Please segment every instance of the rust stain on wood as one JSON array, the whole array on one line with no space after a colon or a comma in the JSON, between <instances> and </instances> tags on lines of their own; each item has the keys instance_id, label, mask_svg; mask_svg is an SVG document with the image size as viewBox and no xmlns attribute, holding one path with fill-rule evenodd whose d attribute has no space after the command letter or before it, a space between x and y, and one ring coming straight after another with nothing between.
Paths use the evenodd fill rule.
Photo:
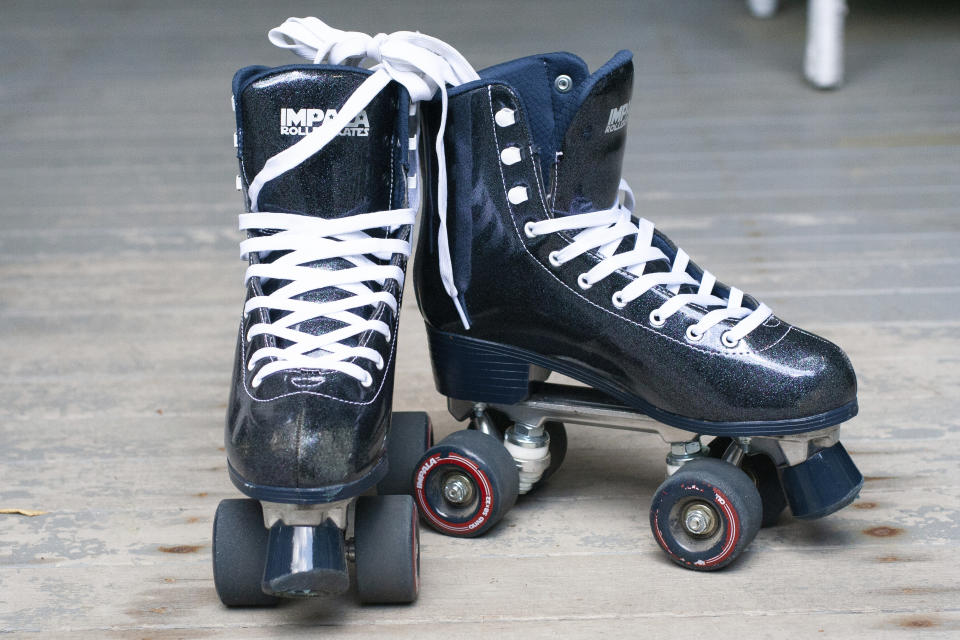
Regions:
<instances>
[{"instance_id":1,"label":"rust stain on wood","mask_svg":"<svg viewBox=\"0 0 960 640\"><path fill-rule=\"evenodd\" d=\"M910 617L902 619L898 622L899 626L906 628L929 628L938 626L938 622L932 619L923 617Z\"/></svg>"},{"instance_id":2,"label":"rust stain on wood","mask_svg":"<svg viewBox=\"0 0 960 640\"><path fill-rule=\"evenodd\" d=\"M862 502L857 502L852 505L855 509L866 510L873 509L877 507L877 502L864 502L860 501Z\"/></svg>"},{"instance_id":3,"label":"rust stain on wood","mask_svg":"<svg viewBox=\"0 0 960 640\"><path fill-rule=\"evenodd\" d=\"M201 547L200 545L176 545L174 546L159 546L158 550L165 553L178 554L196 553Z\"/></svg>"},{"instance_id":4,"label":"rust stain on wood","mask_svg":"<svg viewBox=\"0 0 960 640\"><path fill-rule=\"evenodd\" d=\"M874 537L881 537L879 538L892 537L900 535L904 532L901 528L885 526L878 526L862 530L862 533Z\"/></svg>"}]
</instances>

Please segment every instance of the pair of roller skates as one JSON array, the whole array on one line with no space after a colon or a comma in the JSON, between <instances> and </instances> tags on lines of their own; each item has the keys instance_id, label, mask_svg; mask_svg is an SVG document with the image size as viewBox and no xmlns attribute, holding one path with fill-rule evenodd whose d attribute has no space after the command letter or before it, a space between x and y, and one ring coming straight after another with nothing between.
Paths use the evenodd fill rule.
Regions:
<instances>
[{"instance_id":1,"label":"pair of roller skates","mask_svg":"<svg viewBox=\"0 0 960 640\"><path fill-rule=\"evenodd\" d=\"M632 193L620 177L633 75L631 55L621 51L593 74L572 54L556 53L520 59L476 72L450 45L418 33L366 35L335 30L315 19L291 19L270 33L271 41L312 61L309 65L241 69L233 81L241 187L246 197L241 250L249 262L226 437L230 478L251 499L222 501L214 525L214 575L218 593L227 605L271 604L279 598L339 594L349 589L352 561L358 597L363 602L410 602L419 589L418 516L443 534L468 537L487 532L523 494L545 482L564 460L567 423L657 432L669 446L667 479L655 494L649 516L655 538L672 560L690 569L712 570L726 566L742 552L762 525L774 522L787 505L800 518L822 517L853 501L863 479L838 440L838 425L856 414L856 376L840 348L775 317L765 305L714 278L634 211ZM413 224L422 208L413 283L427 330L436 383L454 417L470 425L434 445L425 413L390 413L399 311ZM553 371L585 384L571 387L546 382Z\"/></svg>"}]
</instances>

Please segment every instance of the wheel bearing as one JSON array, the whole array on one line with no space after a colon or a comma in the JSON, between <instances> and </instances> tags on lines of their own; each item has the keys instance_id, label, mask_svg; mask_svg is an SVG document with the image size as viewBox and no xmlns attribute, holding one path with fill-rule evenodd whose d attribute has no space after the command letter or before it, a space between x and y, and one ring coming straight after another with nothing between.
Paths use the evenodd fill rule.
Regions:
<instances>
[{"instance_id":1,"label":"wheel bearing","mask_svg":"<svg viewBox=\"0 0 960 640\"><path fill-rule=\"evenodd\" d=\"M685 531L690 535L697 538L708 538L715 533L719 525L719 520L713 506L701 501L697 500L691 502L685 506L681 518Z\"/></svg>"},{"instance_id":2,"label":"wheel bearing","mask_svg":"<svg viewBox=\"0 0 960 640\"><path fill-rule=\"evenodd\" d=\"M458 506L468 504L473 500L475 493L474 483L464 474L458 472L454 472L447 475L444 479L442 492L445 499L450 503Z\"/></svg>"}]
</instances>

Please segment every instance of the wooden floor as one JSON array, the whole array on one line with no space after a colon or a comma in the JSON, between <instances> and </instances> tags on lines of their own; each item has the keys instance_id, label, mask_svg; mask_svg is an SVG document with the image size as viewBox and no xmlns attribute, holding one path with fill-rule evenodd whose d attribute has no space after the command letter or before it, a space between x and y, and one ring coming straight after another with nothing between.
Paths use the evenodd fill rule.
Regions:
<instances>
[{"instance_id":1,"label":"wooden floor","mask_svg":"<svg viewBox=\"0 0 960 640\"><path fill-rule=\"evenodd\" d=\"M0 45L0 509L40 510L43 516L0 515L0 633L55 638L249 638L270 636L739 638L960 636L960 413L960 72L960 11L930 3L854 3L847 34L848 85L826 94L805 87L799 71L805 30L803 3L789 3L774 21L755 21L738 0L632 2L316 3L19 2L3 3ZM649 535L649 498L663 476L665 448L656 437L586 428L571 428L568 460L546 489L520 502L492 534L474 541L423 532L422 595L415 606L360 607L351 594L333 602L296 602L271 610L226 610L217 600L211 578L209 532L217 501L238 495L226 476L222 424L242 293L229 93L232 71L245 64L294 61L268 44L264 32L290 15L319 15L338 27L372 31L418 29L451 42L479 67L536 51L570 49L596 67L620 47L635 50L637 69L625 171L644 213L721 278L758 295L781 316L842 344L858 368L861 415L843 427L844 440L868 481L854 506L819 522L792 521L763 531L735 567L717 574L695 574L670 565ZM429 409L441 436L456 428L433 387L421 321L408 295L400 346L396 409Z\"/></svg>"}]
</instances>

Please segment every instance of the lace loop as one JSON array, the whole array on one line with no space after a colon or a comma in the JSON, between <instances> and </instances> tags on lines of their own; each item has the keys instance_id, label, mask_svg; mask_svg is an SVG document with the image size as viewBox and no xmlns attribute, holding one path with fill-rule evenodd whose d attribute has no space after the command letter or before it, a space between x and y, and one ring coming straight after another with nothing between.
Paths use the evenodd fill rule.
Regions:
<instances>
[{"instance_id":1,"label":"lace loop","mask_svg":"<svg viewBox=\"0 0 960 640\"><path fill-rule=\"evenodd\" d=\"M340 371L362 382L369 378L369 373L357 364L348 360L367 359L379 369L383 367L383 358L376 350L362 346L347 346L342 342L372 330L391 339L390 326L381 320L365 318L356 313L356 309L384 304L396 314L399 302L389 291L374 291L367 283L376 282L382 287L392 279L402 288L404 276L403 270L389 262L394 255L408 257L411 249L408 241L370 236L368 230L413 225L417 213L409 208L334 219L325 219L293 214L267 212L242 214L239 221L241 230L273 233L253 236L240 243L243 257L255 254L261 261L277 250L286 253L270 262L256 261L247 268L246 281L257 277L262 285L272 279L287 282L269 294L250 297L244 308L245 315L257 309L287 312L275 321L252 324L245 337L248 342L263 335L290 342L288 347L262 347L251 355L248 366L251 371L260 360L273 359L262 366L250 383L256 388L266 376L283 371L304 368ZM304 332L295 327L320 317L332 318L344 325L320 335ZM304 293L332 287L347 293L347 297L321 302L298 299ZM343 259L354 266L333 270L302 266L331 257ZM388 264L379 264L368 256L379 257Z\"/></svg>"},{"instance_id":2,"label":"lace loop","mask_svg":"<svg viewBox=\"0 0 960 640\"><path fill-rule=\"evenodd\" d=\"M737 320L736 324L722 335L724 346L735 348L744 337L768 319L773 313L765 304L759 304L756 309L743 306L744 292L732 286L725 300L713 292L717 280L710 272L704 271L698 281L687 272L690 257L681 249L677 249L668 272L644 273L646 263L660 260L671 261L661 249L653 245L654 224L646 219L633 217L635 199L627 181L621 180L617 204L609 209L563 216L525 224L524 231L529 238L563 231L578 231L569 245L550 254L550 264L557 267L589 251L597 250L602 259L579 278L577 282L594 284L619 270L625 270L636 277L622 289L613 294L611 304L620 310L655 286L663 286L673 295L649 315L651 325L659 327L671 316L688 305L696 304L710 309L698 322L687 327L686 336L690 341L699 341L708 330L726 320ZM617 253L623 238L635 237L633 249ZM697 293L680 293L680 287L697 286Z\"/></svg>"}]
</instances>

